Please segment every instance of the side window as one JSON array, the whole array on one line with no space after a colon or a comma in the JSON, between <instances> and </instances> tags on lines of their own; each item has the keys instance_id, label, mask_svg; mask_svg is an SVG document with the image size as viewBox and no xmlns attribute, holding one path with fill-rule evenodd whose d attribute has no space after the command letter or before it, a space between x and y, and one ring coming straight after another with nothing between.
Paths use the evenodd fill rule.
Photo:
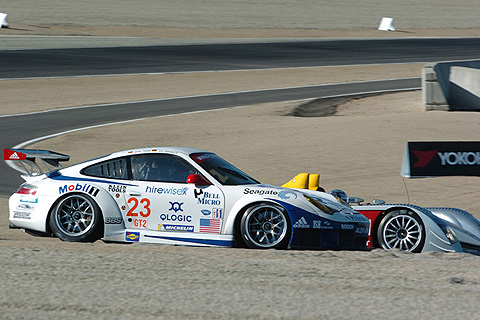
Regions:
<instances>
[{"instance_id":1,"label":"side window","mask_svg":"<svg viewBox=\"0 0 480 320\"><path fill-rule=\"evenodd\" d=\"M127 162L127 158L118 158L116 159L107 161L87 167L87 168L83 169L81 173L85 175L97 177L119 179L129 179L129 174Z\"/></svg>"},{"instance_id":2,"label":"side window","mask_svg":"<svg viewBox=\"0 0 480 320\"><path fill-rule=\"evenodd\" d=\"M160 154L156 155L142 155L132 156L131 161L133 179L143 181L153 181L179 183L186 183L187 178L189 175L197 172L193 167L184 160L179 157L171 155Z\"/></svg>"}]
</instances>

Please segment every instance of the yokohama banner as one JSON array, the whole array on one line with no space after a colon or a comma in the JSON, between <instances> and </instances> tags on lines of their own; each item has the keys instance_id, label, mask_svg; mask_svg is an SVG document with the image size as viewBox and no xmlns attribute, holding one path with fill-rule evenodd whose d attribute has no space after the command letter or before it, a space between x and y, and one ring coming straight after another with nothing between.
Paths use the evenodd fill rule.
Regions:
<instances>
[{"instance_id":1,"label":"yokohama banner","mask_svg":"<svg viewBox=\"0 0 480 320\"><path fill-rule=\"evenodd\" d=\"M426 177L451 176L480 176L480 141L455 141L450 142L407 142L402 167L401 175L405 177L417 178Z\"/></svg>"}]
</instances>

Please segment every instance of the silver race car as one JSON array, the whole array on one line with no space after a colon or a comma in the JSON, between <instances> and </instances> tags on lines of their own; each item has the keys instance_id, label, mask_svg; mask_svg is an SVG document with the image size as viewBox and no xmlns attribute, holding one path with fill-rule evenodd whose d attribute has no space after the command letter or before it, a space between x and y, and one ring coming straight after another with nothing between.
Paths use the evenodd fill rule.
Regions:
<instances>
[{"instance_id":1,"label":"silver race car","mask_svg":"<svg viewBox=\"0 0 480 320\"><path fill-rule=\"evenodd\" d=\"M452 252L467 252L480 255L480 222L471 214L458 208L432 207L426 208L409 204L388 204L382 200L376 200L368 204L363 204L364 199L356 197L348 197L344 191L338 189L328 192L338 199L351 205L353 209L361 213L370 220L370 230L368 246L373 248L394 249L410 252L425 252L429 251ZM301 173L283 186L300 190L310 189L311 194L324 194L324 190L318 186L318 174Z\"/></svg>"},{"instance_id":2,"label":"silver race car","mask_svg":"<svg viewBox=\"0 0 480 320\"><path fill-rule=\"evenodd\" d=\"M4 149L4 159L21 165L27 174L23 176L26 181L9 199L10 221L11 228L20 228L34 235L53 235L65 241L91 242L101 239L107 242L142 242L181 245L214 246L234 246L259 248L367 249L366 245L369 232L369 220L334 196L326 193L310 193L260 183L213 153L195 149L175 148L145 148L116 153L61 169L60 162L69 160L69 156L45 150Z\"/></svg>"}]
</instances>

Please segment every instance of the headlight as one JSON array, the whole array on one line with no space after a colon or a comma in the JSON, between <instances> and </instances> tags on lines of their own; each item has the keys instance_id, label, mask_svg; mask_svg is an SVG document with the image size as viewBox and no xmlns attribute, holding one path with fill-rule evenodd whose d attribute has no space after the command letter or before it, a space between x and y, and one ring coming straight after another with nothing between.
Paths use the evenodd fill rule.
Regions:
<instances>
[{"instance_id":1,"label":"headlight","mask_svg":"<svg viewBox=\"0 0 480 320\"><path fill-rule=\"evenodd\" d=\"M333 214L334 211L323 204L317 200L306 195L303 196L306 198L307 202L308 201L323 212L327 214Z\"/></svg>"},{"instance_id":2,"label":"headlight","mask_svg":"<svg viewBox=\"0 0 480 320\"><path fill-rule=\"evenodd\" d=\"M452 244L458 241L457 237L454 231L451 227L447 225L442 223L438 223L447 238Z\"/></svg>"},{"instance_id":3,"label":"headlight","mask_svg":"<svg viewBox=\"0 0 480 320\"><path fill-rule=\"evenodd\" d=\"M450 226L446 226L446 229L445 234L447 238L448 238L451 243L454 243L458 241L456 235L454 231Z\"/></svg>"}]
</instances>

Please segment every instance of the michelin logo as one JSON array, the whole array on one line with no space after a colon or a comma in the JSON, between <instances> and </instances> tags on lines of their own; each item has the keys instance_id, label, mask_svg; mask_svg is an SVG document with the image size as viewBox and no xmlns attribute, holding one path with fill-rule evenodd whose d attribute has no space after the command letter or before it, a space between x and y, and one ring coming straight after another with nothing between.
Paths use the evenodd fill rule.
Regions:
<instances>
[{"instance_id":1,"label":"michelin logo","mask_svg":"<svg viewBox=\"0 0 480 320\"><path fill-rule=\"evenodd\" d=\"M194 232L194 226L180 225L158 224L158 230L161 231L179 231L190 232Z\"/></svg>"}]
</instances>

